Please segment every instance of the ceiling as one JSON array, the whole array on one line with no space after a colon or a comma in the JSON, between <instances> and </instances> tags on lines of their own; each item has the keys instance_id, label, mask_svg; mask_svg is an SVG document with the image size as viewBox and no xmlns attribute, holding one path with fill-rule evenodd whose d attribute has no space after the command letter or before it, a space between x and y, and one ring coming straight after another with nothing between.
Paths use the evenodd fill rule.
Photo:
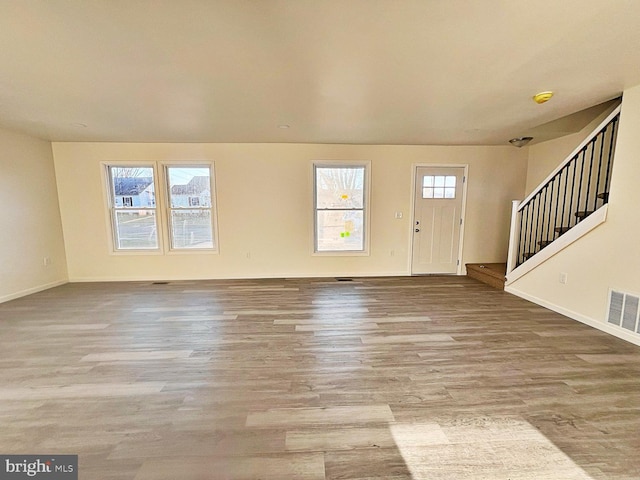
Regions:
<instances>
[{"instance_id":1,"label":"ceiling","mask_svg":"<svg viewBox=\"0 0 640 480\"><path fill-rule=\"evenodd\" d=\"M626 88L640 84L640 0L105 0L0 0L0 126L54 141L183 142L276 142L378 144L505 144L509 138L523 135L537 127L617 97ZM557 95L545 105L534 104L532 94L552 89ZM558 121L562 128L544 130L550 138L580 129Z\"/></svg>"}]
</instances>

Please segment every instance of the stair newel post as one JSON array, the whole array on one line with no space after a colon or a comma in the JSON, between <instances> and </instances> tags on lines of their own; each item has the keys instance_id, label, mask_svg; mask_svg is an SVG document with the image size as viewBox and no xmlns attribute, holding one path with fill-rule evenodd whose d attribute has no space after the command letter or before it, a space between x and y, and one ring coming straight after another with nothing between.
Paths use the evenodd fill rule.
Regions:
<instances>
[{"instance_id":1,"label":"stair newel post","mask_svg":"<svg viewBox=\"0 0 640 480\"><path fill-rule=\"evenodd\" d=\"M512 209L510 231L509 251L508 252L506 275L507 275L517 266L518 250L520 243L520 223L518 219L520 202L519 200L512 200Z\"/></svg>"}]
</instances>

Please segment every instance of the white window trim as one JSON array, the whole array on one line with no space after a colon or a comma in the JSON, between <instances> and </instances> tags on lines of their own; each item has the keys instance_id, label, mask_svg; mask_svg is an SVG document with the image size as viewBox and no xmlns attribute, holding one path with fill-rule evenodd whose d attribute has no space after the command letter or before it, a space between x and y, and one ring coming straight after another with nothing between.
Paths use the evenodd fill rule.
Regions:
<instances>
[{"instance_id":1,"label":"white window trim","mask_svg":"<svg viewBox=\"0 0 640 480\"><path fill-rule=\"evenodd\" d=\"M220 253L218 229L217 200L217 194L214 162L201 160L183 161L179 160L171 161L119 161L100 161L101 169L105 226L105 232L106 248L110 255L119 256L174 255L208 255ZM167 193L168 183L166 179L166 166L188 167L209 166L211 173L211 193L212 231L215 241L215 248L207 249L171 249L170 245L168 197ZM111 186L109 167L131 167L152 168L154 175L154 186L156 202L156 221L158 248L154 249L117 249L116 230L113 222L112 207L113 197L110 190Z\"/></svg>"},{"instance_id":2,"label":"white window trim","mask_svg":"<svg viewBox=\"0 0 640 480\"><path fill-rule=\"evenodd\" d=\"M214 254L220 254L218 232L217 209L217 198L216 179L214 167L214 162L210 161L160 161L163 189L162 202L163 218L166 219L166 228L163 229L163 236L167 248L166 255L172 255ZM170 205L169 184L167 171L168 167L189 168L207 167L210 169L211 213L211 223L214 248L174 248L171 239L171 213L172 209Z\"/></svg>"},{"instance_id":3,"label":"white window trim","mask_svg":"<svg viewBox=\"0 0 640 480\"><path fill-rule=\"evenodd\" d=\"M371 170L371 161L313 160L311 164L312 206L311 235L311 256L347 256L351 257L366 256L370 256L371 219L370 206L371 179L372 175ZM342 167L346 168L353 167L364 167L364 193L363 198L364 202L363 209L364 229L363 250L359 251L352 250L348 251L334 250L336 251L317 251L317 239L316 235L317 229L317 215L316 202L317 198L315 169L318 168L329 167L329 168Z\"/></svg>"},{"instance_id":4,"label":"white window trim","mask_svg":"<svg viewBox=\"0 0 640 480\"><path fill-rule=\"evenodd\" d=\"M104 202L107 237L107 246L108 250L111 255L163 255L163 239L161 233L164 229L157 194L155 207L157 247L152 249L121 249L117 248L117 230L115 225L114 210L112 189L113 189L110 173L110 167L123 168L123 167L140 168L150 168L153 170L154 182L154 188L157 193L158 189L158 173L155 162L135 161L113 161L109 162L101 162L102 185Z\"/></svg>"}]
</instances>

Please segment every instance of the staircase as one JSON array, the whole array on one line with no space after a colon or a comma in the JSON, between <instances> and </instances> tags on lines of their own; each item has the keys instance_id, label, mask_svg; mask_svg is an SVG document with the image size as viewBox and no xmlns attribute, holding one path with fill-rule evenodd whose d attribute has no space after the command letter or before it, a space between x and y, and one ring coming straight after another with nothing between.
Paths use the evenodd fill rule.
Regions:
<instances>
[{"instance_id":1,"label":"staircase","mask_svg":"<svg viewBox=\"0 0 640 480\"><path fill-rule=\"evenodd\" d=\"M536 259L540 262L544 252L557 251L579 235L586 233L591 225L597 226L597 219L606 219L606 207L609 197L609 189L620 111L619 106L522 202L515 201L513 206L507 277L510 282L534 267L529 263Z\"/></svg>"},{"instance_id":2,"label":"staircase","mask_svg":"<svg viewBox=\"0 0 640 480\"><path fill-rule=\"evenodd\" d=\"M506 269L506 263L491 263L481 264L478 263L474 264L466 264L467 276L473 278L494 288L504 290Z\"/></svg>"}]
</instances>

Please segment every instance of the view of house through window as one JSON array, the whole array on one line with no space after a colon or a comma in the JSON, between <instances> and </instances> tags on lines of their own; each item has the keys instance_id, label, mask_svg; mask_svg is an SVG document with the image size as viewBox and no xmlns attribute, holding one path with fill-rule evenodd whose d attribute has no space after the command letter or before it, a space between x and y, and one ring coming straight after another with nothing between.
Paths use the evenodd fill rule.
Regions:
<instances>
[{"instance_id":1,"label":"view of house through window","mask_svg":"<svg viewBox=\"0 0 640 480\"><path fill-rule=\"evenodd\" d=\"M317 164L314 169L315 197L314 201L315 211L315 252L344 251L365 252L365 177L366 169L365 165L338 166Z\"/></svg>"},{"instance_id":2,"label":"view of house through window","mask_svg":"<svg viewBox=\"0 0 640 480\"><path fill-rule=\"evenodd\" d=\"M158 243L154 174L153 167L120 167L110 166L109 170L111 201L111 210L116 249L124 250L129 249L158 249Z\"/></svg>"},{"instance_id":3,"label":"view of house through window","mask_svg":"<svg viewBox=\"0 0 640 480\"><path fill-rule=\"evenodd\" d=\"M173 249L197 249L201 248L210 249L214 248L214 243L212 223L211 172L208 166L189 167L177 166L168 166L166 169L167 173L169 198L171 245Z\"/></svg>"},{"instance_id":4,"label":"view of house through window","mask_svg":"<svg viewBox=\"0 0 640 480\"><path fill-rule=\"evenodd\" d=\"M156 185L155 170L154 166L139 166L131 165L123 166L111 165L107 166L109 186L109 201L115 251L137 250L160 250L168 238L171 250L214 250L216 246L215 242L212 200L212 167L208 164L188 166L166 165L159 178L159 183L164 183L160 197L156 197Z\"/></svg>"}]
</instances>

